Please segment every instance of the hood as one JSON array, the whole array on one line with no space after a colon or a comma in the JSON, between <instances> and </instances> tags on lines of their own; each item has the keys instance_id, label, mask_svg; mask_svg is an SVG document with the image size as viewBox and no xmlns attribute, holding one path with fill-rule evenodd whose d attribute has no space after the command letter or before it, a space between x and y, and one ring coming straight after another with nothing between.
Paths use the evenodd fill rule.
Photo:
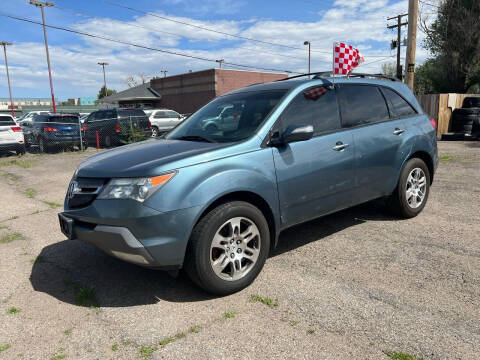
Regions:
<instances>
[{"instance_id":1,"label":"hood","mask_svg":"<svg viewBox=\"0 0 480 360\"><path fill-rule=\"evenodd\" d=\"M183 166L191 165L202 160L195 156L208 153L211 151L229 146L231 144L225 143L210 143L189 141L173 140L162 140L151 140L120 147L102 152L91 156L81 163L77 171L77 177L130 177L155 176L162 172L162 166L184 159L190 158L192 162L182 162Z\"/></svg>"}]
</instances>

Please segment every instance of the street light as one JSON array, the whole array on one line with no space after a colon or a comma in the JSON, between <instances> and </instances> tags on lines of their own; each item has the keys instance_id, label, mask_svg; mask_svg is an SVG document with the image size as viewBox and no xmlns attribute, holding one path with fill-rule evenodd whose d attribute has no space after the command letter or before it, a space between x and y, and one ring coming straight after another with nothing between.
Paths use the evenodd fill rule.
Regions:
<instances>
[{"instance_id":1,"label":"street light","mask_svg":"<svg viewBox=\"0 0 480 360\"><path fill-rule=\"evenodd\" d=\"M311 45L310 41L306 41L305 40L304 45L308 45L308 72L310 75L311 71Z\"/></svg>"},{"instance_id":2,"label":"street light","mask_svg":"<svg viewBox=\"0 0 480 360\"><path fill-rule=\"evenodd\" d=\"M226 60L222 59L217 59L219 60L215 60L218 64L219 62L219 67L221 70L222 66L222 63Z\"/></svg>"},{"instance_id":3,"label":"street light","mask_svg":"<svg viewBox=\"0 0 480 360\"><path fill-rule=\"evenodd\" d=\"M14 107L11 89L9 73L7 56L6 47L6 46L11 45L13 44L11 43L6 41L2 41L0 44L3 46L4 50L5 62L7 78L9 91L10 100L12 115L12 117L15 117Z\"/></svg>"},{"instance_id":4,"label":"street light","mask_svg":"<svg viewBox=\"0 0 480 360\"><path fill-rule=\"evenodd\" d=\"M47 61L49 75L49 79L51 92L52 103L53 109L53 113L56 113L55 98L54 99L53 83L52 78L50 61L48 45L45 21L44 7L53 7L55 3L49 2L42 2L35 0L31 0L28 2L32 5L35 5L36 7L40 7L42 16L42 20L44 36L44 40L45 44Z\"/></svg>"},{"instance_id":5,"label":"street light","mask_svg":"<svg viewBox=\"0 0 480 360\"><path fill-rule=\"evenodd\" d=\"M108 96L106 81L105 69L105 65L106 66L110 64L106 62L98 62L98 65L101 65L103 69L104 85L105 93L105 97Z\"/></svg>"}]
</instances>

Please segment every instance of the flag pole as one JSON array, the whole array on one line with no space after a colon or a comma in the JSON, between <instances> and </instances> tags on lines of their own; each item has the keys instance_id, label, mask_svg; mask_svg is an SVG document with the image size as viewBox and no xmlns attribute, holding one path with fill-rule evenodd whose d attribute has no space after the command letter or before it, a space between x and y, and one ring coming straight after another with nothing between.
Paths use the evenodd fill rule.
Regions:
<instances>
[{"instance_id":1,"label":"flag pole","mask_svg":"<svg viewBox=\"0 0 480 360\"><path fill-rule=\"evenodd\" d=\"M335 84L335 48L336 42L333 42L332 55L332 64L333 80L333 84Z\"/></svg>"}]
</instances>

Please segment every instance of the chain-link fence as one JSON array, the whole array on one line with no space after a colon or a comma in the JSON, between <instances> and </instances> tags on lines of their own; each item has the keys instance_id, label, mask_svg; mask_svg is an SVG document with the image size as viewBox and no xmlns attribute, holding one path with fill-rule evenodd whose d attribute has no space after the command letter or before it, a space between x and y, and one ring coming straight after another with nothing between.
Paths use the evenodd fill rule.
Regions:
<instances>
[{"instance_id":1,"label":"chain-link fence","mask_svg":"<svg viewBox=\"0 0 480 360\"><path fill-rule=\"evenodd\" d=\"M27 152L41 152L43 153L52 152L82 150L92 147L97 149L110 148L140 141L146 140L152 136L152 131L150 121L146 115L140 116L120 116L103 118L94 114L86 119L81 121L78 116L63 114L59 115L55 114L49 114L47 115L39 115L28 121L19 122L19 124L23 132L25 148Z\"/></svg>"}]
</instances>

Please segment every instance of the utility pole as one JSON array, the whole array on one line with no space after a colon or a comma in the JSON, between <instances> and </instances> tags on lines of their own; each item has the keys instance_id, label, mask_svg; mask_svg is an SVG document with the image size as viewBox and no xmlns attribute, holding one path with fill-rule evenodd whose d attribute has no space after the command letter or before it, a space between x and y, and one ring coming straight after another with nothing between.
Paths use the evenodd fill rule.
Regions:
<instances>
[{"instance_id":1,"label":"utility pole","mask_svg":"<svg viewBox=\"0 0 480 360\"><path fill-rule=\"evenodd\" d=\"M41 10L43 27L45 47L46 49L47 64L48 66L49 78L51 93L53 112L55 115L56 111L55 100L54 96L53 85L51 70L50 60L49 53L47 37L45 22L44 7L53 7L55 3L49 2L42 2L35 0L30 0L30 4L40 8Z\"/></svg>"},{"instance_id":2,"label":"utility pole","mask_svg":"<svg viewBox=\"0 0 480 360\"><path fill-rule=\"evenodd\" d=\"M219 60L215 60L218 64L219 62L219 68L221 69L222 68L222 64L224 61L224 59L217 59Z\"/></svg>"},{"instance_id":3,"label":"utility pole","mask_svg":"<svg viewBox=\"0 0 480 360\"><path fill-rule=\"evenodd\" d=\"M98 65L101 65L103 69L104 85L105 93L105 97L108 96L106 80L105 70L105 66L109 65L109 63L105 62L98 62Z\"/></svg>"},{"instance_id":4,"label":"utility pole","mask_svg":"<svg viewBox=\"0 0 480 360\"><path fill-rule=\"evenodd\" d=\"M11 45L13 44L11 43L6 41L2 41L1 43L0 41L0 45L2 45L4 49L5 62L7 78L9 91L10 103L12 115L12 117L15 117L14 106L11 89L9 73L7 55L6 48L6 46Z\"/></svg>"},{"instance_id":5,"label":"utility pole","mask_svg":"<svg viewBox=\"0 0 480 360\"><path fill-rule=\"evenodd\" d=\"M418 10L418 0L409 0L409 7L408 20L409 24L408 29L407 48L406 63L405 81L412 91L414 90L414 74L415 68L416 46L416 34L417 30Z\"/></svg>"},{"instance_id":6,"label":"utility pole","mask_svg":"<svg viewBox=\"0 0 480 360\"><path fill-rule=\"evenodd\" d=\"M311 72L311 45L310 41L306 41L305 40L304 45L308 45L308 74L312 73Z\"/></svg>"},{"instance_id":7,"label":"utility pole","mask_svg":"<svg viewBox=\"0 0 480 360\"><path fill-rule=\"evenodd\" d=\"M166 75L168 71L166 70L160 70L161 74L162 72L164 76L164 78L168 75Z\"/></svg>"},{"instance_id":8,"label":"utility pole","mask_svg":"<svg viewBox=\"0 0 480 360\"><path fill-rule=\"evenodd\" d=\"M403 75L402 73L401 60L400 62L401 54L401 26L405 26L409 23L407 22L402 23L402 17L404 17L408 15L409 14L403 14L397 16L388 18L387 20L390 20L397 19L397 23L398 24L394 25L387 26L388 29L392 29L396 28L397 30L397 39L396 43L397 51L397 75L396 75L399 80L402 80Z\"/></svg>"}]
</instances>

